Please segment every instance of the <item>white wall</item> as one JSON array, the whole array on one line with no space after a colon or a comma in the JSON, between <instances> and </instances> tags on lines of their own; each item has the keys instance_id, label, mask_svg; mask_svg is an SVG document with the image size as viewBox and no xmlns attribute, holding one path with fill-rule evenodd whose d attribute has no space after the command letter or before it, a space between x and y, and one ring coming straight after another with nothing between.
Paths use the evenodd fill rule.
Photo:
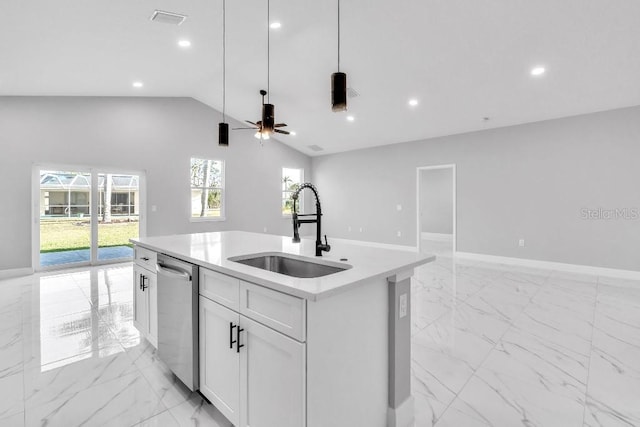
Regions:
<instances>
[{"instance_id":1,"label":"white wall","mask_svg":"<svg viewBox=\"0 0 640 427\"><path fill-rule=\"evenodd\" d=\"M580 116L362 150L313 158L313 179L323 200L323 223L329 236L416 246L416 167L443 164L457 164L457 247L458 251L632 270L640 270L640 219L582 219L583 209L640 209L640 106ZM519 238L525 239L526 247L518 248ZM400 212L395 209L398 203L404 207Z\"/></svg>"},{"instance_id":2,"label":"white wall","mask_svg":"<svg viewBox=\"0 0 640 427\"><path fill-rule=\"evenodd\" d=\"M31 267L31 172L33 163L84 165L146 171L148 216L147 235L157 235L233 229L262 232L265 226L273 234L290 234L290 220L281 216L281 170L282 166L302 168L309 174L310 158L271 139L261 147L250 131L231 131L230 147L218 147L217 125L221 118L220 113L190 98L103 98L81 97L0 97L0 239L0 270ZM191 156L226 160L226 222L190 223L189 161ZM150 205L157 205L157 212L151 212ZM231 123L232 128L240 123Z\"/></svg>"},{"instance_id":3,"label":"white wall","mask_svg":"<svg viewBox=\"0 0 640 427\"><path fill-rule=\"evenodd\" d=\"M447 168L443 169L429 169L420 171L420 216L421 232L441 234L453 234L453 168Z\"/></svg>"}]
</instances>

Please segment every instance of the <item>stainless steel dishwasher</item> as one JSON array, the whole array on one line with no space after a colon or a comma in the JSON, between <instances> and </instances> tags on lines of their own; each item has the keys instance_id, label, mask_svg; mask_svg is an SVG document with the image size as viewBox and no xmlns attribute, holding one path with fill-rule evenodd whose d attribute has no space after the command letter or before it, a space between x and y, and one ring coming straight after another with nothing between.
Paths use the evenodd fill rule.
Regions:
<instances>
[{"instance_id":1,"label":"stainless steel dishwasher","mask_svg":"<svg viewBox=\"0 0 640 427\"><path fill-rule=\"evenodd\" d=\"M163 254L158 254L156 267L157 271L158 337L158 356L191 391L199 390L198 309L198 266L181 261Z\"/></svg>"}]
</instances>

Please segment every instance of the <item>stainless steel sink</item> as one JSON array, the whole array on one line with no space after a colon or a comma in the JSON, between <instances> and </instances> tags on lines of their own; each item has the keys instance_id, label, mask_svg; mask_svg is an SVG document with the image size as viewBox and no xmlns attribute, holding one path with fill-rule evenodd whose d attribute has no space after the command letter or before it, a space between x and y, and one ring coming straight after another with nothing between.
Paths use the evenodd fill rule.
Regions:
<instances>
[{"instance_id":1,"label":"stainless steel sink","mask_svg":"<svg viewBox=\"0 0 640 427\"><path fill-rule=\"evenodd\" d=\"M308 258L295 256L283 253L265 253L240 256L228 258L229 260L265 270L289 276L301 278L315 278L325 276L343 271L351 268L349 264L336 263L328 261L318 262L312 261Z\"/></svg>"}]
</instances>

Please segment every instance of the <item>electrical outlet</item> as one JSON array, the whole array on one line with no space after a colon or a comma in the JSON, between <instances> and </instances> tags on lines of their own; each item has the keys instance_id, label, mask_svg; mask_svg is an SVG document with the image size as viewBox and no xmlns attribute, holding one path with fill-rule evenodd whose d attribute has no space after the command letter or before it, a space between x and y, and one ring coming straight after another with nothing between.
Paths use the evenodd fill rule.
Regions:
<instances>
[{"instance_id":1,"label":"electrical outlet","mask_svg":"<svg viewBox=\"0 0 640 427\"><path fill-rule=\"evenodd\" d=\"M351 232L352 231L352 227L350 226L348 226L348 232Z\"/></svg>"},{"instance_id":2,"label":"electrical outlet","mask_svg":"<svg viewBox=\"0 0 640 427\"><path fill-rule=\"evenodd\" d=\"M397 231L397 237L401 237L402 234L401 231Z\"/></svg>"},{"instance_id":3,"label":"electrical outlet","mask_svg":"<svg viewBox=\"0 0 640 427\"><path fill-rule=\"evenodd\" d=\"M407 316L407 300L408 298L406 293L404 293L400 295L399 300L399 318L403 318L403 317Z\"/></svg>"},{"instance_id":4,"label":"electrical outlet","mask_svg":"<svg viewBox=\"0 0 640 427\"><path fill-rule=\"evenodd\" d=\"M519 244L518 242L519 247L525 247L525 240L523 239L519 239Z\"/></svg>"},{"instance_id":5,"label":"electrical outlet","mask_svg":"<svg viewBox=\"0 0 640 427\"><path fill-rule=\"evenodd\" d=\"M267 233L267 227L264 227L263 229L264 233Z\"/></svg>"}]
</instances>

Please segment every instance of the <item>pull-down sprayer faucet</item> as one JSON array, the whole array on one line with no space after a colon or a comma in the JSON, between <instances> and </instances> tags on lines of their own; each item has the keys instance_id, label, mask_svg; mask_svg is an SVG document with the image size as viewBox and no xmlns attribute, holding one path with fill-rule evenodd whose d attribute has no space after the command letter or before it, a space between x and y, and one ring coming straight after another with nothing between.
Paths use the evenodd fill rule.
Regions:
<instances>
[{"instance_id":1,"label":"pull-down sprayer faucet","mask_svg":"<svg viewBox=\"0 0 640 427\"><path fill-rule=\"evenodd\" d=\"M326 234L325 237L325 242L323 245L321 238L321 216L322 216L320 199L317 190L313 184L309 183L304 183L292 194L293 204L293 211L292 215L293 227L293 237L292 241L296 243L300 242L299 232L298 231L300 224L309 223L316 223L316 247L315 256L322 256L322 251L328 252L331 248L327 241ZM306 188L310 189L314 194L316 202L316 214L297 214L297 203L300 192ZM297 219L300 217L310 217L315 215L316 219Z\"/></svg>"}]
</instances>

